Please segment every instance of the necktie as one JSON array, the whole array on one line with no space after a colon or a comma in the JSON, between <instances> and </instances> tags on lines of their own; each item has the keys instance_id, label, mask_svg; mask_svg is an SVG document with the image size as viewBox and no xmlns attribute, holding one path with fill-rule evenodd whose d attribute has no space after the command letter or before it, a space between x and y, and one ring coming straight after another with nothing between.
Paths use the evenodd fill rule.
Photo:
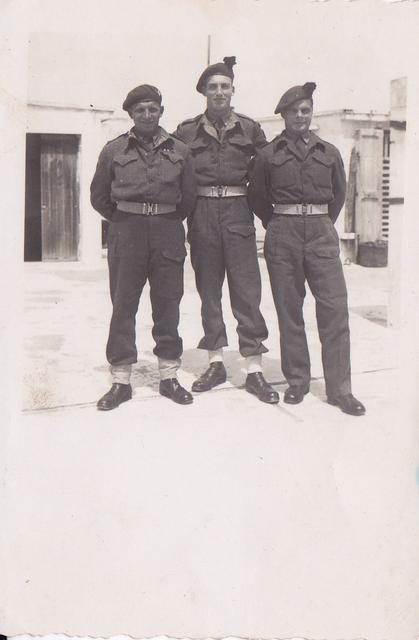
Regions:
<instances>
[{"instance_id":1,"label":"necktie","mask_svg":"<svg viewBox=\"0 0 419 640\"><path fill-rule=\"evenodd\" d=\"M303 159L305 159L307 152L307 146L303 139L299 136L296 141L295 144L299 153Z\"/></svg>"},{"instance_id":2,"label":"necktie","mask_svg":"<svg viewBox=\"0 0 419 640\"><path fill-rule=\"evenodd\" d=\"M214 123L214 126L218 135L219 139L221 139L223 135L225 126L223 121L221 118L217 118Z\"/></svg>"}]
</instances>

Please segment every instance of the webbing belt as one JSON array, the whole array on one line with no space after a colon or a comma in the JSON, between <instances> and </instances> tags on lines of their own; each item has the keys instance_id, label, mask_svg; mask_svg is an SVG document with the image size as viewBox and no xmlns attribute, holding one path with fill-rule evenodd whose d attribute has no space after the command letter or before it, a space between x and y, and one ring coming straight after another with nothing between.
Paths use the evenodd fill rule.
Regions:
<instances>
[{"instance_id":1,"label":"webbing belt","mask_svg":"<svg viewBox=\"0 0 419 640\"><path fill-rule=\"evenodd\" d=\"M283 204L273 203L273 209L275 214L286 215L300 215L304 216L309 215L328 215L328 204L308 204L304 203L300 204Z\"/></svg>"},{"instance_id":2,"label":"webbing belt","mask_svg":"<svg viewBox=\"0 0 419 640\"><path fill-rule=\"evenodd\" d=\"M234 186L219 185L215 186L197 186L197 196L216 198L229 197L247 196L247 188L244 186Z\"/></svg>"},{"instance_id":3,"label":"webbing belt","mask_svg":"<svg viewBox=\"0 0 419 640\"><path fill-rule=\"evenodd\" d=\"M139 202L119 201L117 204L117 209L122 212L129 213L144 215L157 215L161 214L170 213L176 211L176 204L167 204L144 202Z\"/></svg>"}]
</instances>

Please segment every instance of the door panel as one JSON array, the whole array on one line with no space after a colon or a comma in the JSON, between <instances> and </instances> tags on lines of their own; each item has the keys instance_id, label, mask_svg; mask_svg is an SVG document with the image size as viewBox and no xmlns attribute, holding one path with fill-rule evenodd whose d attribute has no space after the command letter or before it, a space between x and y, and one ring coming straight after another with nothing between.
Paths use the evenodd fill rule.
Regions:
<instances>
[{"instance_id":1,"label":"door panel","mask_svg":"<svg viewBox=\"0 0 419 640\"><path fill-rule=\"evenodd\" d=\"M357 172L357 183L356 187L357 197L356 206L355 229L360 243L371 242L376 242L382 239L382 174L383 152L383 131L378 129L359 129L356 135L356 144L358 161Z\"/></svg>"},{"instance_id":2,"label":"door panel","mask_svg":"<svg viewBox=\"0 0 419 640\"><path fill-rule=\"evenodd\" d=\"M58 135L46 134L41 136L41 209L42 231L42 260L77 260L78 256L79 222L79 203L77 171L78 137L71 135Z\"/></svg>"}]
</instances>

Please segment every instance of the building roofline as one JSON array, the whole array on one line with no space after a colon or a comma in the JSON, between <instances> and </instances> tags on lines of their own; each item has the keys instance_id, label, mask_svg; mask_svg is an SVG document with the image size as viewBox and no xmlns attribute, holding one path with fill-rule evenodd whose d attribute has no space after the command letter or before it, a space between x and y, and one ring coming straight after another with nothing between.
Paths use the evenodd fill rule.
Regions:
<instances>
[{"instance_id":1,"label":"building roofline","mask_svg":"<svg viewBox=\"0 0 419 640\"><path fill-rule=\"evenodd\" d=\"M281 116L279 114L275 114L277 115L258 117L254 119L258 122L273 121L278 120L278 121L282 120Z\"/></svg>"},{"instance_id":2,"label":"building roofline","mask_svg":"<svg viewBox=\"0 0 419 640\"><path fill-rule=\"evenodd\" d=\"M101 112L114 113L116 108L110 108L94 106L88 105L88 106L53 103L38 101L28 101L27 106L30 107L34 107L71 110L82 111Z\"/></svg>"},{"instance_id":3,"label":"building roofline","mask_svg":"<svg viewBox=\"0 0 419 640\"><path fill-rule=\"evenodd\" d=\"M390 119L390 112L385 113L372 110L368 112L362 111L356 111L352 109L344 109L327 110L323 111L315 111L313 114L313 118L325 116L336 115L344 116L348 120L352 119L359 120L363 119L368 120L374 120L385 121ZM281 117L278 113L278 115L266 116L255 119L259 122L271 122L277 120L281 121Z\"/></svg>"},{"instance_id":4,"label":"building roofline","mask_svg":"<svg viewBox=\"0 0 419 640\"><path fill-rule=\"evenodd\" d=\"M130 116L127 114L125 117L122 113L121 115L114 115L107 117L105 117L102 121L102 122L113 121L123 121L127 120L127 121L131 120Z\"/></svg>"},{"instance_id":5,"label":"building roofline","mask_svg":"<svg viewBox=\"0 0 419 640\"><path fill-rule=\"evenodd\" d=\"M384 120L389 119L389 112L379 112L374 110L368 111L356 111L352 109L344 109L329 110L314 112L313 117L317 117L327 115L342 115L350 119L382 119Z\"/></svg>"}]
</instances>

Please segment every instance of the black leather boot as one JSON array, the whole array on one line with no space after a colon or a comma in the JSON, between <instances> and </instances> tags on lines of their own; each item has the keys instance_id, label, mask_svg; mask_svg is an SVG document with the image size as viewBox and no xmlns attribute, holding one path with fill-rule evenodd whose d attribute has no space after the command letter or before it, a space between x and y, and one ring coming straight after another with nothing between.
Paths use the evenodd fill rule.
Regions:
<instances>
[{"instance_id":1,"label":"black leather boot","mask_svg":"<svg viewBox=\"0 0 419 640\"><path fill-rule=\"evenodd\" d=\"M366 410L365 406L351 394L347 394L339 396L333 397L328 397L327 402L332 405L338 406L342 411L348 414L355 416L360 416L365 414Z\"/></svg>"},{"instance_id":2,"label":"black leather boot","mask_svg":"<svg viewBox=\"0 0 419 640\"><path fill-rule=\"evenodd\" d=\"M186 404L191 404L193 401L193 397L190 392L189 392L181 386L176 378L160 380L159 391L161 395L170 399L179 404L185 405Z\"/></svg>"},{"instance_id":3,"label":"black leather boot","mask_svg":"<svg viewBox=\"0 0 419 640\"><path fill-rule=\"evenodd\" d=\"M194 382L192 386L192 391L197 392L202 392L207 391L220 384L226 382L227 378L227 373L223 361L218 361L210 364L207 370L196 380Z\"/></svg>"},{"instance_id":4,"label":"black leather boot","mask_svg":"<svg viewBox=\"0 0 419 640\"><path fill-rule=\"evenodd\" d=\"M304 395L308 394L308 389L298 386L290 385L286 390L284 394L284 402L290 404L298 404L302 402L304 398Z\"/></svg>"},{"instance_id":5,"label":"black leather boot","mask_svg":"<svg viewBox=\"0 0 419 640\"><path fill-rule=\"evenodd\" d=\"M109 391L101 397L97 403L97 409L102 411L106 411L111 410L117 407L122 403L132 398L132 388L130 384L126 384L114 383Z\"/></svg>"},{"instance_id":6,"label":"black leather boot","mask_svg":"<svg viewBox=\"0 0 419 640\"><path fill-rule=\"evenodd\" d=\"M255 372L247 375L245 386L246 391L255 395L263 402L271 404L275 404L279 402L279 394L267 382L261 372Z\"/></svg>"}]
</instances>

